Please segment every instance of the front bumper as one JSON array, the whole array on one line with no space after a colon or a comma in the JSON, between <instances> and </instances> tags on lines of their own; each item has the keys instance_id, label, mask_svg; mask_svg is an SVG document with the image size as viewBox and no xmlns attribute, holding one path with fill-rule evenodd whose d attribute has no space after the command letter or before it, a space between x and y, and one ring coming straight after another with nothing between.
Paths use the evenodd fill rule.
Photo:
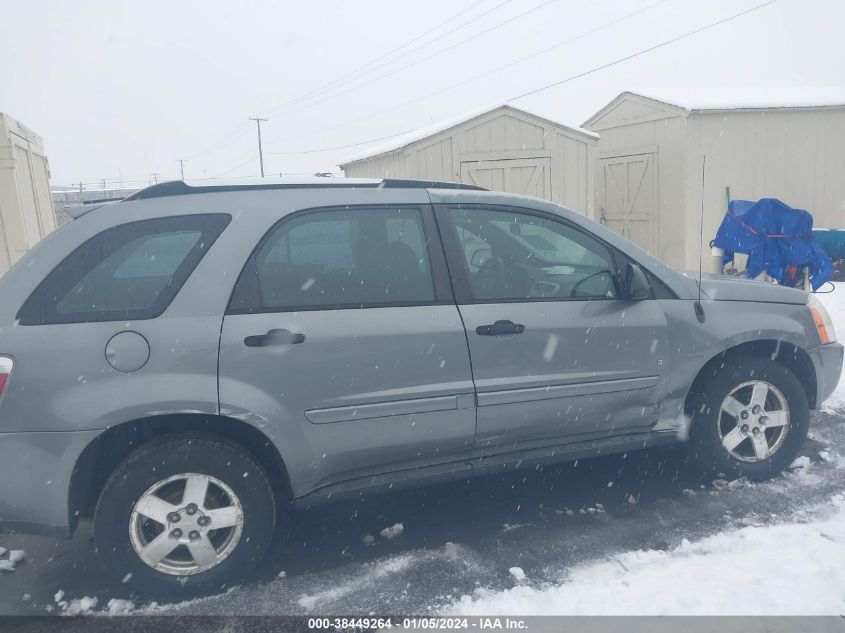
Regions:
<instances>
[{"instance_id":1,"label":"front bumper","mask_svg":"<svg viewBox=\"0 0 845 633\"><path fill-rule=\"evenodd\" d=\"M815 370L817 386L816 408L820 408L824 401L831 395L838 385L843 365L843 346L839 343L830 343L809 351L809 355L813 363Z\"/></svg>"},{"instance_id":2,"label":"front bumper","mask_svg":"<svg viewBox=\"0 0 845 633\"><path fill-rule=\"evenodd\" d=\"M60 432L0 433L0 527L10 530L63 538L70 538L74 521L70 520L69 495L71 478L78 459L84 449L102 431Z\"/></svg>"}]
</instances>

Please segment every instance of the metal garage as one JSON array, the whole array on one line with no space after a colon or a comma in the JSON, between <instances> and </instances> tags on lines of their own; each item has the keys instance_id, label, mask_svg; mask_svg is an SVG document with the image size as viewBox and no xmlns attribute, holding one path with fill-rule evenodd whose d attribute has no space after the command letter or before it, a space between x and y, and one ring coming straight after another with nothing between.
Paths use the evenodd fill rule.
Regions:
<instances>
[{"instance_id":1,"label":"metal garage","mask_svg":"<svg viewBox=\"0 0 845 633\"><path fill-rule=\"evenodd\" d=\"M780 198L790 206L811 211L817 227L845 228L845 112L845 91L792 91L781 94L711 97L697 101L671 95L647 96L630 92L622 93L583 125L600 134L595 170L595 210L598 219L674 266L697 270L702 213L702 157L706 155L703 196L703 242L711 241L726 210L728 186L732 199Z\"/></svg>"},{"instance_id":2,"label":"metal garage","mask_svg":"<svg viewBox=\"0 0 845 633\"><path fill-rule=\"evenodd\" d=\"M347 177L406 178L456 181L478 185L492 190L529 195L547 199L593 218L593 169L598 136L586 130L567 126L507 105L502 106L468 114L402 135L347 160L340 165Z\"/></svg>"}]
</instances>

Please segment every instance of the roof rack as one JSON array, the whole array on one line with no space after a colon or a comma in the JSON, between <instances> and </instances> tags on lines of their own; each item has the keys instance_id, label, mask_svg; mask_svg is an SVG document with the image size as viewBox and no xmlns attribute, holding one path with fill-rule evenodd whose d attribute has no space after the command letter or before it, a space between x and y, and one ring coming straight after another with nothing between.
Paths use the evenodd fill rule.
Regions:
<instances>
[{"instance_id":1,"label":"roof rack","mask_svg":"<svg viewBox=\"0 0 845 633\"><path fill-rule=\"evenodd\" d=\"M215 184L192 185L182 180L178 180L159 183L141 190L127 197L124 201L130 201L181 195L224 192L260 190L298 189L340 187L347 188L377 188L454 189L487 191L483 187L468 184L451 182L402 179L373 179L329 178L322 177L304 180L294 180L278 179L253 183L233 182L223 182Z\"/></svg>"}]
</instances>

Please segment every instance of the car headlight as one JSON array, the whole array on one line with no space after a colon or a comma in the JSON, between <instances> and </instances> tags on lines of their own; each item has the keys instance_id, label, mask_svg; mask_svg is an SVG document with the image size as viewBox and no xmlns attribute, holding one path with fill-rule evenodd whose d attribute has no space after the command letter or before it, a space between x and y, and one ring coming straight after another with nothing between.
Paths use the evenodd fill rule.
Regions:
<instances>
[{"instance_id":1,"label":"car headlight","mask_svg":"<svg viewBox=\"0 0 845 633\"><path fill-rule=\"evenodd\" d=\"M818 333L823 344L831 343L836 341L836 334L834 326L830 316L828 312L820 300L814 295L811 292L808 296L807 304L815 323Z\"/></svg>"}]
</instances>

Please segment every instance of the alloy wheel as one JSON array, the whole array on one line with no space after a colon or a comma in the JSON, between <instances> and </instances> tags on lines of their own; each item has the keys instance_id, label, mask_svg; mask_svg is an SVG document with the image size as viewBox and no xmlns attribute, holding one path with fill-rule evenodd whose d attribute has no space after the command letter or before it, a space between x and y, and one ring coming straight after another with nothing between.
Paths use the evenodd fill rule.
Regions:
<instances>
[{"instance_id":1,"label":"alloy wheel","mask_svg":"<svg viewBox=\"0 0 845 633\"><path fill-rule=\"evenodd\" d=\"M185 576L204 572L219 564L232 553L240 540L244 521L243 509L237 496L227 484L211 476L197 473L185 473L166 478L151 486L137 501L130 516L129 531L131 544L139 558L152 568L167 574Z\"/></svg>"},{"instance_id":2,"label":"alloy wheel","mask_svg":"<svg viewBox=\"0 0 845 633\"><path fill-rule=\"evenodd\" d=\"M783 394L773 384L760 380L752 380L736 386L724 399L719 412L718 427L719 438L723 448L733 457L740 461L752 463L763 461L769 458L783 446L790 427L790 418L789 407Z\"/></svg>"}]
</instances>

